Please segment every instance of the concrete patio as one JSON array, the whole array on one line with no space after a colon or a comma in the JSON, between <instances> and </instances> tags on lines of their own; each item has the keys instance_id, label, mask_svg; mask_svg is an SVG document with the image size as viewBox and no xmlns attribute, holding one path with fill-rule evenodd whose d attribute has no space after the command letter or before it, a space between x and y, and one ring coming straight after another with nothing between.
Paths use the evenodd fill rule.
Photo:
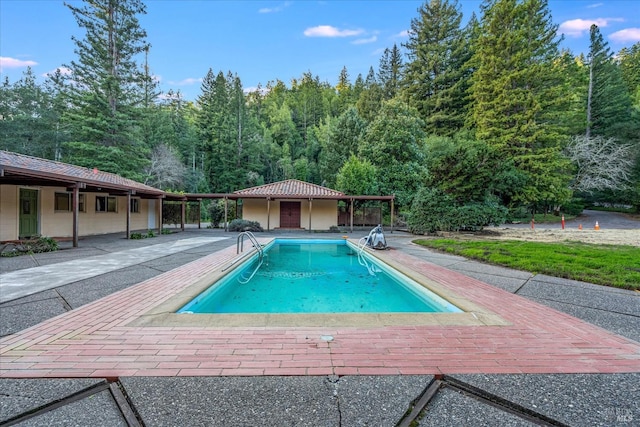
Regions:
<instances>
[{"instance_id":1,"label":"concrete patio","mask_svg":"<svg viewBox=\"0 0 640 427\"><path fill-rule=\"evenodd\" d=\"M640 302L638 293L499 268L433 252L410 243L411 237L400 232L386 235L392 250L386 252L390 262L406 265L477 305L476 317L485 324L468 325L444 319L433 325L408 324L372 327L342 327L338 325L291 327L259 325L252 327L133 326L146 310L179 291L182 275L193 275L217 262L225 263L235 255L235 233L187 228L185 232L134 241L117 236L101 236L82 240L79 248L31 256L1 259L0 349L0 425L230 425L410 425L621 425L632 425L640 419L640 343ZM67 266L68 283L34 284L34 293L19 297L3 295L10 277L48 277L41 268L71 265L89 259L97 275L74 280ZM119 269L99 269L121 253L150 245L159 246L155 256ZM164 254L161 248L199 239L202 243ZM285 233L286 237L309 237L309 233Z\"/></svg>"}]
</instances>

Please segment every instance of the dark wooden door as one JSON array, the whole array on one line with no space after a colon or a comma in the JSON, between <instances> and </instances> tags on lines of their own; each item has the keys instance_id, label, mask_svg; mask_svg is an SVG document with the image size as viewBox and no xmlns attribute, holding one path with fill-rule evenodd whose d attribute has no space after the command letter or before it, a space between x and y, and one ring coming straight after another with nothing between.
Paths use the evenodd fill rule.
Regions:
<instances>
[{"instance_id":1,"label":"dark wooden door","mask_svg":"<svg viewBox=\"0 0 640 427\"><path fill-rule=\"evenodd\" d=\"M280 228L300 228L301 214L301 202L292 202L280 201Z\"/></svg>"}]
</instances>

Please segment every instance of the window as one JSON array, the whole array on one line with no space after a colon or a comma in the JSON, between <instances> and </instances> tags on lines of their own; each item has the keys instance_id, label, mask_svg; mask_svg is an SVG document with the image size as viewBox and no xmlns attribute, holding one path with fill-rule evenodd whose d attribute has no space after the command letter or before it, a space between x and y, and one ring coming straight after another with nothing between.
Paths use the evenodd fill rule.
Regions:
<instances>
[{"instance_id":1,"label":"window","mask_svg":"<svg viewBox=\"0 0 640 427\"><path fill-rule=\"evenodd\" d=\"M62 193L56 192L54 196L54 211L72 211L72 193ZM79 212L86 212L85 203L85 194L79 194L79 199L78 208Z\"/></svg>"},{"instance_id":2,"label":"window","mask_svg":"<svg viewBox=\"0 0 640 427\"><path fill-rule=\"evenodd\" d=\"M54 196L54 211L71 211L71 194L67 193L62 193L56 192Z\"/></svg>"},{"instance_id":3,"label":"window","mask_svg":"<svg viewBox=\"0 0 640 427\"><path fill-rule=\"evenodd\" d=\"M138 198L131 198L130 201L130 212L133 213L139 213L140 211L140 199Z\"/></svg>"},{"instance_id":4,"label":"window","mask_svg":"<svg viewBox=\"0 0 640 427\"><path fill-rule=\"evenodd\" d=\"M79 196L78 207L78 211L81 212L86 212L85 194L80 193Z\"/></svg>"},{"instance_id":5,"label":"window","mask_svg":"<svg viewBox=\"0 0 640 427\"><path fill-rule=\"evenodd\" d=\"M108 196L96 196L96 206L95 208L96 212L117 212L117 201L116 197Z\"/></svg>"}]
</instances>

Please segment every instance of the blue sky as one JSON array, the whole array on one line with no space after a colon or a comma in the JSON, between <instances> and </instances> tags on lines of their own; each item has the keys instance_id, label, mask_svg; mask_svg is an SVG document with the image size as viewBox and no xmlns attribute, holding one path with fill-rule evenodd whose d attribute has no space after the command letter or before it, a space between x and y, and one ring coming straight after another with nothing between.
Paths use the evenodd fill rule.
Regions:
<instances>
[{"instance_id":1,"label":"blue sky","mask_svg":"<svg viewBox=\"0 0 640 427\"><path fill-rule=\"evenodd\" d=\"M186 99L195 100L200 93L200 83L208 70L238 73L246 90L279 78L289 86L291 80L309 71L323 81L335 84L342 68L346 66L352 83L360 72L365 77L371 65L376 71L382 51L396 43L400 45L407 40L406 32L423 1L387 0L353 1L343 0L295 1L146 0L147 14L140 17L141 25L147 32L151 48L149 63L163 90L180 90ZM29 65L42 80L48 73L75 59L72 35L83 36L69 9L60 0L0 0L0 74L14 83ZM587 50L589 41L588 28L593 23L597 24L613 52L640 41L640 0L550 0L549 4L554 21L565 35L562 46L576 54ZM459 0L465 21L474 12L479 13L480 0Z\"/></svg>"}]
</instances>

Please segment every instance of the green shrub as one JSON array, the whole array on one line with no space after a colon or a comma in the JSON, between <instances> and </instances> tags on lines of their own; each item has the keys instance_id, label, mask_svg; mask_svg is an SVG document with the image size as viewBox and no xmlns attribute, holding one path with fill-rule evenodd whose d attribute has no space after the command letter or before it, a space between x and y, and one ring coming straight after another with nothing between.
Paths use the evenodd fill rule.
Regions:
<instances>
[{"instance_id":1,"label":"green shrub","mask_svg":"<svg viewBox=\"0 0 640 427\"><path fill-rule=\"evenodd\" d=\"M150 238L155 237L155 232L154 234L153 230L148 230L146 236L146 237Z\"/></svg>"},{"instance_id":2,"label":"green shrub","mask_svg":"<svg viewBox=\"0 0 640 427\"><path fill-rule=\"evenodd\" d=\"M577 216L581 214L585 207L585 203L583 199L579 198L573 198L563 206L561 210L566 214L573 216Z\"/></svg>"},{"instance_id":3,"label":"green shrub","mask_svg":"<svg viewBox=\"0 0 640 427\"><path fill-rule=\"evenodd\" d=\"M58 249L58 242L51 237L43 236L38 236L35 241L31 246L31 251L34 253L46 252L57 251Z\"/></svg>"},{"instance_id":4,"label":"green shrub","mask_svg":"<svg viewBox=\"0 0 640 427\"><path fill-rule=\"evenodd\" d=\"M0 247L0 255L7 257L17 256L21 255L57 251L59 247L57 241L50 237L37 235L27 239L5 244L4 246Z\"/></svg>"},{"instance_id":5,"label":"green shrub","mask_svg":"<svg viewBox=\"0 0 640 427\"><path fill-rule=\"evenodd\" d=\"M139 232L134 232L130 234L130 239L136 240L145 238L146 236Z\"/></svg>"},{"instance_id":6,"label":"green shrub","mask_svg":"<svg viewBox=\"0 0 640 427\"><path fill-rule=\"evenodd\" d=\"M244 231L261 232L264 230L257 221L249 221L241 219L235 219L229 223L229 231L236 231L240 232Z\"/></svg>"},{"instance_id":7,"label":"green shrub","mask_svg":"<svg viewBox=\"0 0 640 427\"><path fill-rule=\"evenodd\" d=\"M410 232L416 234L433 233L437 231L477 231L488 225L498 225L506 221L507 209L499 204L496 199L488 198L483 202L472 202L462 205L457 204L454 199L439 189L422 188L416 195L409 213L407 224Z\"/></svg>"},{"instance_id":8,"label":"green shrub","mask_svg":"<svg viewBox=\"0 0 640 427\"><path fill-rule=\"evenodd\" d=\"M216 200L211 203L209 207L209 214L211 218L211 224L213 228L217 228L224 218L224 202L221 200Z\"/></svg>"}]
</instances>

